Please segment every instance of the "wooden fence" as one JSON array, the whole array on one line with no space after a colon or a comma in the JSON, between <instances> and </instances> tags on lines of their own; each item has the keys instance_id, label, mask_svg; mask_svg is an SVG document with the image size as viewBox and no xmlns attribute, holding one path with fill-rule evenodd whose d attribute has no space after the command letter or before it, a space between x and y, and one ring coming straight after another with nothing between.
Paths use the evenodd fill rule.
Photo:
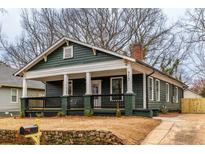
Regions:
<instances>
[{"instance_id":1,"label":"wooden fence","mask_svg":"<svg viewBox=\"0 0 205 154\"><path fill-rule=\"evenodd\" d=\"M182 113L205 113L205 98L192 98L194 99L190 98L185 99L187 98L181 100L181 109Z\"/></svg>"}]
</instances>

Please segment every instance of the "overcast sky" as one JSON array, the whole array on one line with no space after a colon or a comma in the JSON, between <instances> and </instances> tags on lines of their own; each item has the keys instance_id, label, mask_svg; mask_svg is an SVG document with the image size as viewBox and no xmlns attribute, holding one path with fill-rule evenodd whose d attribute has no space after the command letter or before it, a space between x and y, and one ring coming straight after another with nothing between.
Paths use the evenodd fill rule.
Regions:
<instances>
[{"instance_id":1,"label":"overcast sky","mask_svg":"<svg viewBox=\"0 0 205 154\"><path fill-rule=\"evenodd\" d=\"M21 9L6 9L8 14L0 15L0 22L2 25L2 30L4 34L8 37L10 41L13 41L20 32L21 34L21 30L20 17ZM185 9L163 9L163 10L168 17L169 23L173 23L174 22L179 18L183 16L185 12Z\"/></svg>"}]
</instances>

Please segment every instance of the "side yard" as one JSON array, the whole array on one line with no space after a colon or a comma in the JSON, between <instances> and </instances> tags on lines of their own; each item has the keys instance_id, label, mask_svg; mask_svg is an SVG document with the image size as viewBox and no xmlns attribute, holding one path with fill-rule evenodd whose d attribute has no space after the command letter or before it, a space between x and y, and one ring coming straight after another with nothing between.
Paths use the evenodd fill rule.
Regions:
<instances>
[{"instance_id":1,"label":"side yard","mask_svg":"<svg viewBox=\"0 0 205 154\"><path fill-rule=\"evenodd\" d=\"M151 131L157 126L160 124L160 120L142 117L136 117L132 116L130 117L126 117L124 116L119 118L115 117L95 116L91 117L79 116L66 116L68 117L56 118L58 117L40 118L25 118L21 119L17 118L18 119L10 118L0 118L0 129L17 130L21 127L20 126L33 124L38 123L40 127L41 130L95 130L110 131L115 135L121 139L122 139L124 144L140 144L145 138L149 133Z\"/></svg>"}]
</instances>

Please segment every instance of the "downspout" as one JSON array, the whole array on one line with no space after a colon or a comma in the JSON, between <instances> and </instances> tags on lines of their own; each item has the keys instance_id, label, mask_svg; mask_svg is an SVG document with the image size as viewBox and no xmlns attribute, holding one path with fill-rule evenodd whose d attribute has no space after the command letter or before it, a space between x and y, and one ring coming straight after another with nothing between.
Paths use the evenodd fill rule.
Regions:
<instances>
[{"instance_id":1,"label":"downspout","mask_svg":"<svg viewBox=\"0 0 205 154\"><path fill-rule=\"evenodd\" d=\"M152 69L152 72L146 76L146 102L147 110L149 107L148 106L149 102L148 104L149 100L149 99L148 94L149 96L148 91L148 80L147 80L149 76L150 76L155 73L155 69Z\"/></svg>"}]
</instances>

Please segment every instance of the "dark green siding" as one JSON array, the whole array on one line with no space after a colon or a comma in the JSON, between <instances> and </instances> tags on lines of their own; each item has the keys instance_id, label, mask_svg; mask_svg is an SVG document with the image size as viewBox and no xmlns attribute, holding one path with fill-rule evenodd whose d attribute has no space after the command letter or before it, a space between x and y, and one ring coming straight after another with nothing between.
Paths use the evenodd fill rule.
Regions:
<instances>
[{"instance_id":1,"label":"dark green siding","mask_svg":"<svg viewBox=\"0 0 205 154\"><path fill-rule=\"evenodd\" d=\"M133 75L133 90L136 95L135 107L138 108L142 108L143 98L143 78L141 74L137 75ZM61 81L48 81L46 85L46 95L49 96L62 96L62 86L63 82ZM86 84L86 80L84 79L77 79L73 80L73 95L77 96L79 95L83 95L85 94ZM100 77L96 78L92 78L92 80L101 80L102 82L102 95L109 95L110 93L110 78L112 77ZM126 76L123 76L123 84L124 90L123 88L124 93L126 93L127 85ZM101 100L103 105L104 104L109 103L109 101L110 97L106 97Z\"/></svg>"},{"instance_id":2,"label":"dark green siding","mask_svg":"<svg viewBox=\"0 0 205 154\"><path fill-rule=\"evenodd\" d=\"M178 87L178 89L179 95L178 93L179 99L179 103L173 103L173 99L174 89L176 86L172 84L169 83L169 85L170 91L169 89L170 97L169 102L166 102L166 84L167 82L160 80L160 101L156 101L155 90L154 91L154 101L152 101L148 100L148 108L151 109L159 109L162 105L166 105L167 106L169 110L179 110L180 108L180 101L183 96L183 91L182 89ZM154 90L155 88L155 84L156 78L154 78Z\"/></svg>"},{"instance_id":3,"label":"dark green siding","mask_svg":"<svg viewBox=\"0 0 205 154\"><path fill-rule=\"evenodd\" d=\"M94 55L92 49L75 43L70 43L70 45L73 45L73 50L74 57L69 59L63 59L63 46L57 49L50 54L47 58L47 62L44 62L44 60L42 60L37 64L30 69L31 70L35 70L51 68L64 66L80 64L83 64L96 62L100 62L114 60L120 59L118 57L99 51L95 52L98 54Z\"/></svg>"}]
</instances>

